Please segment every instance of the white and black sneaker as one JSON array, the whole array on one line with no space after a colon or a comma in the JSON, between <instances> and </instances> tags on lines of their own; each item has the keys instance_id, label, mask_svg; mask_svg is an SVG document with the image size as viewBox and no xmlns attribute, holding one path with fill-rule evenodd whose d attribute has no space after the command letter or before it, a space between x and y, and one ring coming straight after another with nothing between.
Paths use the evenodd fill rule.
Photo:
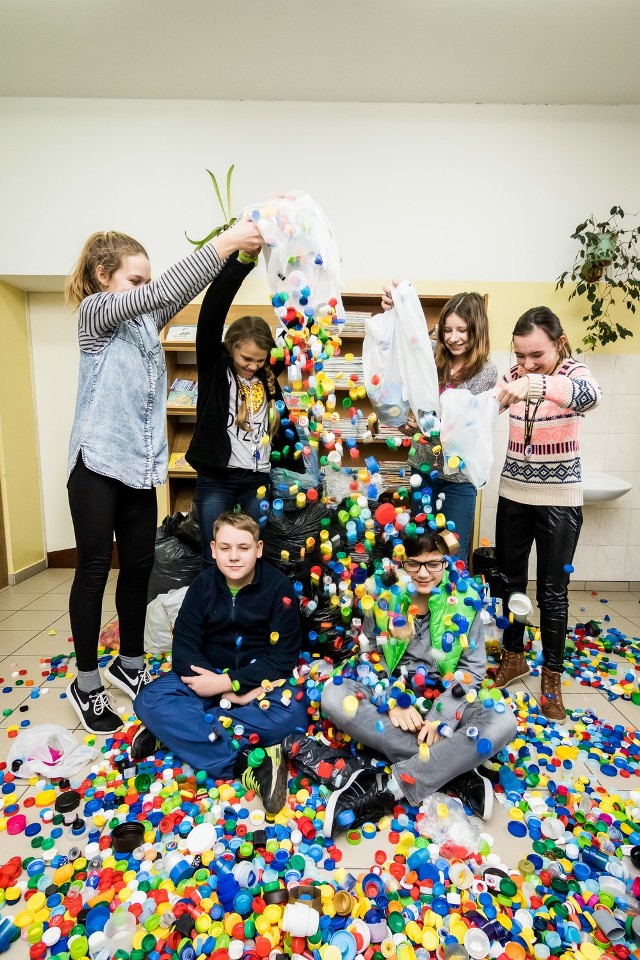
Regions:
<instances>
[{"instance_id":1,"label":"white and black sneaker","mask_svg":"<svg viewBox=\"0 0 640 960\"><path fill-rule=\"evenodd\" d=\"M67 688L67 696L82 725L88 732L107 735L122 729L123 720L114 710L115 704L112 698L106 692L102 686L88 693L80 690L77 685L77 680L74 679Z\"/></svg>"},{"instance_id":2,"label":"white and black sneaker","mask_svg":"<svg viewBox=\"0 0 640 960\"><path fill-rule=\"evenodd\" d=\"M130 672L123 667L119 656L115 656L103 672L104 675L112 685L116 686L133 700L137 697L143 687L153 681L146 667L141 670Z\"/></svg>"},{"instance_id":3,"label":"white and black sneaker","mask_svg":"<svg viewBox=\"0 0 640 960\"><path fill-rule=\"evenodd\" d=\"M355 771L342 788L333 792L327 802L324 816L323 831L325 838L330 838L335 834L355 828L368 821L376 822L392 811L397 802L392 792L387 788L388 776L365 769Z\"/></svg>"},{"instance_id":4,"label":"white and black sneaker","mask_svg":"<svg viewBox=\"0 0 640 960\"><path fill-rule=\"evenodd\" d=\"M485 821L489 820L492 816L494 797L493 786L488 778L479 774L477 770L473 769L456 777L444 786L443 790L454 795L462 802L463 806L470 809L474 815L478 816Z\"/></svg>"}]
</instances>

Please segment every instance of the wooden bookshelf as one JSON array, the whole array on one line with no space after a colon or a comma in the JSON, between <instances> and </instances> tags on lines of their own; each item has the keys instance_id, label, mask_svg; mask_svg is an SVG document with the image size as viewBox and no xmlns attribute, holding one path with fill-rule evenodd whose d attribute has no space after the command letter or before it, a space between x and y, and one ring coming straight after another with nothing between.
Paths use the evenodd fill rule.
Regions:
<instances>
[{"instance_id":1,"label":"wooden bookshelf","mask_svg":"<svg viewBox=\"0 0 640 960\"><path fill-rule=\"evenodd\" d=\"M372 315L381 312L380 294L345 293L342 297L347 320L340 332L342 342L341 355L331 361L332 370L344 365L341 378L331 374L335 387L337 411L341 414L343 437L354 436L348 412L353 407L360 412L365 423L372 410L368 397L355 395L351 398L351 407L343 405L349 394L365 386L361 374L356 382L349 382L351 362L344 359L346 355L353 354L355 358L361 358L364 333L361 325L349 325L349 314ZM160 334L166 360L168 389L176 378L196 380L195 332L200 306L196 304L188 304ZM358 458L352 458L344 445L343 467L362 467L369 456L374 456L382 468L386 483L405 482L401 474L406 465L410 440L389 428L381 427L378 435L369 440L357 440ZM193 432L195 420L195 408L172 406L167 408L167 431L170 454L186 452ZM171 469L166 487L166 513L188 510L195 493L195 471L188 469ZM228 323L248 314L262 317L275 332L280 326L270 303L264 304L232 304L228 316ZM433 331L442 308L450 295L422 295L420 299L429 331ZM193 326L193 341L171 341L166 338L172 326ZM287 384L286 371L280 379L283 384ZM396 447L390 446L388 441L400 444Z\"/></svg>"}]
</instances>

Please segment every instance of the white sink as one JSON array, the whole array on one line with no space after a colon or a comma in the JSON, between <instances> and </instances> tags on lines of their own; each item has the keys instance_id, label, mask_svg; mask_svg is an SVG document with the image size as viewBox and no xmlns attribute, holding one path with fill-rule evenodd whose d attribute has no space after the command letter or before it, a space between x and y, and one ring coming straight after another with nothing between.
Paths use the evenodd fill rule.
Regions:
<instances>
[{"instance_id":1,"label":"white sink","mask_svg":"<svg viewBox=\"0 0 640 960\"><path fill-rule=\"evenodd\" d=\"M616 499L622 496L631 489L631 484L624 480L607 473L593 472L587 472L583 474L582 481L585 503L591 503L612 500Z\"/></svg>"}]
</instances>

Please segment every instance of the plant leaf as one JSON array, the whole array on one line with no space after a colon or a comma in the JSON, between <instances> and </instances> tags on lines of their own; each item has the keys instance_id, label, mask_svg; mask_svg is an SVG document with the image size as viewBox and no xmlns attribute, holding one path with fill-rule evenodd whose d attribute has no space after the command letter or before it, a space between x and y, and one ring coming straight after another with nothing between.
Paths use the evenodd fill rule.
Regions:
<instances>
[{"instance_id":1,"label":"plant leaf","mask_svg":"<svg viewBox=\"0 0 640 960\"><path fill-rule=\"evenodd\" d=\"M227 173L226 185L227 201L227 212L226 216L228 222L231 217L231 182L232 176L234 169L235 164L232 164L229 169Z\"/></svg>"},{"instance_id":2,"label":"plant leaf","mask_svg":"<svg viewBox=\"0 0 640 960\"><path fill-rule=\"evenodd\" d=\"M217 197L218 201L224 217L226 220L227 215L225 209L222 198L215 175L211 171L207 169L207 173L208 173L212 181Z\"/></svg>"}]
</instances>

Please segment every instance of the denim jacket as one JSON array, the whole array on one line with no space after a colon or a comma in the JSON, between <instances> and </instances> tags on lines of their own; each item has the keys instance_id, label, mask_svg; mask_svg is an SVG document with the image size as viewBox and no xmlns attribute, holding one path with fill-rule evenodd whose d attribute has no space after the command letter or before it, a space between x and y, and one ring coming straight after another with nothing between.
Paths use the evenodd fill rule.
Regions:
<instances>
[{"instance_id":1,"label":"denim jacket","mask_svg":"<svg viewBox=\"0 0 640 960\"><path fill-rule=\"evenodd\" d=\"M124 321L117 329L104 349L99 353L81 352L77 401L70 443L68 469L69 476L80 452L87 468L96 473L115 478L128 486L140 489L162 485L166 481L168 458L165 417L166 413L167 377L163 350L158 337L157 322L148 314L132 320Z\"/></svg>"},{"instance_id":2,"label":"denim jacket","mask_svg":"<svg viewBox=\"0 0 640 960\"><path fill-rule=\"evenodd\" d=\"M168 454L165 418L166 414L167 376L164 355L158 333L169 320L219 273L223 265L214 248L207 244L163 273L157 280L122 293L96 293L84 299L80 307L79 326L80 360L77 402L69 449L68 476L72 471L80 454L88 470L115 479L133 488L144 489L162 485L167 478Z\"/></svg>"}]
</instances>

